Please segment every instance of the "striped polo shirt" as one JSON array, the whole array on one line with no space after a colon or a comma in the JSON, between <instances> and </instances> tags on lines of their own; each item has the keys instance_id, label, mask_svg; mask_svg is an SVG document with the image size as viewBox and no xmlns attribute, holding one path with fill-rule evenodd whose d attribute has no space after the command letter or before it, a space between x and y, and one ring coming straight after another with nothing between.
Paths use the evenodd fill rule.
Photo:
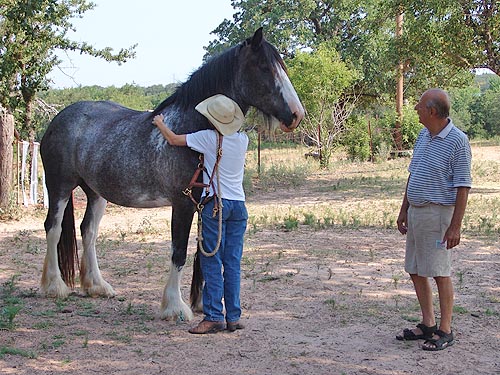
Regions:
<instances>
[{"instance_id":1,"label":"striped polo shirt","mask_svg":"<svg viewBox=\"0 0 500 375\"><path fill-rule=\"evenodd\" d=\"M411 206L423 206L431 203L442 205L454 205L458 187L471 187L472 183L471 174L471 151L469 141L466 135L449 120L448 124L437 136L432 136L427 128L422 129L416 141L412 158L408 170L410 174L407 189L407 197Z\"/></svg>"}]
</instances>

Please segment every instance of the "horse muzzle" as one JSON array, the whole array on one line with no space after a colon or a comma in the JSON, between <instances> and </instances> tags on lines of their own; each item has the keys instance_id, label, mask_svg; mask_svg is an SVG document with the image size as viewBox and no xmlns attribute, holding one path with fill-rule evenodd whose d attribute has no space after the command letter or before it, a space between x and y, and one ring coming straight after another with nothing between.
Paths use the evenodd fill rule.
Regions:
<instances>
[{"instance_id":1,"label":"horse muzzle","mask_svg":"<svg viewBox=\"0 0 500 375\"><path fill-rule=\"evenodd\" d=\"M304 117L305 115L304 109L300 106L293 114L293 119L290 125L287 126L287 125L282 122L280 123L280 127L282 131L287 132L291 132L296 129Z\"/></svg>"}]
</instances>

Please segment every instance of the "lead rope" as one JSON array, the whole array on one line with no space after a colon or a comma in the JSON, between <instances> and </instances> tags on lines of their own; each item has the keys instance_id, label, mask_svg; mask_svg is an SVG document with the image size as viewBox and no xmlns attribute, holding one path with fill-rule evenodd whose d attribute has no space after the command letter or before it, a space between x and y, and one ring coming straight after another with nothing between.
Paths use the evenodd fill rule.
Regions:
<instances>
[{"instance_id":1,"label":"lead rope","mask_svg":"<svg viewBox=\"0 0 500 375\"><path fill-rule=\"evenodd\" d=\"M208 252L204 249L203 245L202 224L202 212L204 207L201 203L197 205L198 219L198 226L197 230L198 234L197 238L200 251L204 256L209 257L213 257L218 251L220 247L222 236L222 211L223 207L221 195L220 175L219 170L219 162L222 156L222 141L221 136L219 132L217 132L218 139L217 148L217 159L213 171L216 175L217 181L217 190L216 198L219 205L214 205L212 216L214 217L219 213L218 228L218 237L216 246L212 252Z\"/></svg>"}]
</instances>

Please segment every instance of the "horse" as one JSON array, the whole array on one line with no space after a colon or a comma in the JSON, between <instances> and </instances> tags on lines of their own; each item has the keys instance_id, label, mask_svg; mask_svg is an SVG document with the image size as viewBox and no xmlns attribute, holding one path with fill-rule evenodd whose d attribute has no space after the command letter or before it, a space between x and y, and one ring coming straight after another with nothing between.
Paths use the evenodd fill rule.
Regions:
<instances>
[{"instance_id":1,"label":"horse","mask_svg":"<svg viewBox=\"0 0 500 375\"><path fill-rule=\"evenodd\" d=\"M172 130L181 135L205 129L214 129L212 124L194 108L198 103L215 94L223 94L233 99L246 115L250 107L254 107L270 119L277 119L285 131L294 131L306 113L287 74L285 65L276 48L264 38L261 27L252 36L206 61L168 97L152 111L136 111L109 101L82 101L71 104L58 113L50 123L41 141L41 155L44 166L49 205L44 225L47 245L41 280L41 291L46 297L66 298L75 287L75 269L79 262L80 287L83 293L95 297L114 297L115 292L110 284L104 280L99 268L95 246L100 222L108 202L127 207L148 208L171 205L171 254L169 275L162 296L160 318L189 320L193 319L192 309L201 306L201 289L203 281L199 264L198 249L195 258L191 291L191 308L181 297L180 282L186 259L189 233L196 208L192 201L183 193L199 163L199 155L187 147L170 146L152 123L153 116L161 113ZM80 227L83 249L81 256L78 255L74 214L73 192L78 186L82 189L87 199L86 209ZM193 194L198 200L202 189L196 188Z\"/></svg>"}]
</instances>

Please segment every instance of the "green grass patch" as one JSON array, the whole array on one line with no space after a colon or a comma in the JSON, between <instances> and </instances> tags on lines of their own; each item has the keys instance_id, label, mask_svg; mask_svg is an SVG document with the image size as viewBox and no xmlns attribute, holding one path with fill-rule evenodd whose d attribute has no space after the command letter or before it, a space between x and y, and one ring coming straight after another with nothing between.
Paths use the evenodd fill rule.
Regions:
<instances>
[{"instance_id":1,"label":"green grass patch","mask_svg":"<svg viewBox=\"0 0 500 375\"><path fill-rule=\"evenodd\" d=\"M33 359L37 358L37 354L35 352L31 351L24 350L16 348L13 348L5 346L1 346L0 349L0 359L2 359L7 355L12 355L21 356L26 358Z\"/></svg>"},{"instance_id":2,"label":"green grass patch","mask_svg":"<svg viewBox=\"0 0 500 375\"><path fill-rule=\"evenodd\" d=\"M6 281L2 286L0 290L0 294L1 298L0 303L0 329L9 330L15 329L15 323L14 321L17 315L23 308L23 303L22 299L18 297L14 294L17 290L16 283L17 276L13 276L10 280Z\"/></svg>"}]
</instances>

